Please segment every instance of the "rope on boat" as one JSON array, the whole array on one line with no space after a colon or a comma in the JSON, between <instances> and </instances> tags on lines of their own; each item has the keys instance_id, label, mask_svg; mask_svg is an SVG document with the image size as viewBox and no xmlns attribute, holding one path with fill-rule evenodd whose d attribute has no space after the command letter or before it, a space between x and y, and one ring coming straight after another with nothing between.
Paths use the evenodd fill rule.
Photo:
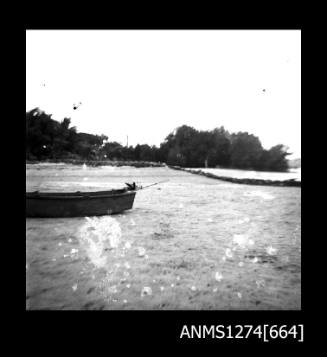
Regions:
<instances>
[{"instance_id":1,"label":"rope on boat","mask_svg":"<svg viewBox=\"0 0 327 357\"><path fill-rule=\"evenodd\" d=\"M142 189L150 187L161 183L167 182L170 180L162 180L164 181L160 181L156 183L146 186L142 186L138 189Z\"/></svg>"},{"instance_id":2,"label":"rope on boat","mask_svg":"<svg viewBox=\"0 0 327 357\"><path fill-rule=\"evenodd\" d=\"M136 186L136 184L135 183L131 184L127 184L126 182L126 184L130 190L140 190L156 185L162 183L170 181L168 180L164 180L162 181L161 181L151 184L147 186Z\"/></svg>"}]
</instances>

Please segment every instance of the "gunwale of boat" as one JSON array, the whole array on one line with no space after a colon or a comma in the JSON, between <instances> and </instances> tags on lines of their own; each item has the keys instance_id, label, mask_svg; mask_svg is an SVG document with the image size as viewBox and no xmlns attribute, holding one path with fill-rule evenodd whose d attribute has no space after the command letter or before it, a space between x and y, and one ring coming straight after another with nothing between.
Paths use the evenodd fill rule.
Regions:
<instances>
[{"instance_id":1,"label":"gunwale of boat","mask_svg":"<svg viewBox=\"0 0 327 357\"><path fill-rule=\"evenodd\" d=\"M116 190L102 191L97 191L83 192L79 191L73 192L41 192L37 191L33 192L26 192L26 198L31 199L81 199L85 198L89 199L94 198L99 198L119 196L135 194L135 191L126 191L126 189L114 189Z\"/></svg>"}]
</instances>

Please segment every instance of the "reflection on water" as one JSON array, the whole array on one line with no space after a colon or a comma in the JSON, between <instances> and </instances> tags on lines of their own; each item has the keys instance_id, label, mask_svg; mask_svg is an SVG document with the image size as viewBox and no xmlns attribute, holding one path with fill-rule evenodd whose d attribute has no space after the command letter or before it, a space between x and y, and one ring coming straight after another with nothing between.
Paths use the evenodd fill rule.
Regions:
<instances>
[{"instance_id":1,"label":"reflection on water","mask_svg":"<svg viewBox=\"0 0 327 357\"><path fill-rule=\"evenodd\" d=\"M27 190L75 191L84 183L84 189L97 190L106 187L122 187L125 182L137 181L144 186L167 178L170 182L137 192L133 210L113 216L55 219L26 219L26 305L28 309L299 309L301 305L301 189L297 187L263 187L232 184L166 168L90 167L63 165L27 165Z\"/></svg>"}]
</instances>

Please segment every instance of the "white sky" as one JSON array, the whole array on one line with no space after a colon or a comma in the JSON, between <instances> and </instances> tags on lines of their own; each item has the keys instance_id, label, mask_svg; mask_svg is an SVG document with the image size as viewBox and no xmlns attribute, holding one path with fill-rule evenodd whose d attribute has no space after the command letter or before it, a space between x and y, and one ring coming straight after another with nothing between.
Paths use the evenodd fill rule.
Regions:
<instances>
[{"instance_id":1,"label":"white sky","mask_svg":"<svg viewBox=\"0 0 327 357\"><path fill-rule=\"evenodd\" d=\"M117 141L126 144L126 136L129 135L129 145L146 143L159 146L166 136L177 127L184 124L192 126L199 130L211 130L222 125L231 132L247 131L259 137L265 149L280 143L287 145L294 154L291 158L301 157L301 32L294 30L252 31L190 30L27 30L26 35L26 111L38 106L59 121L68 116L78 131L107 135L110 141ZM77 110L73 110L73 104L83 103Z\"/></svg>"}]
</instances>

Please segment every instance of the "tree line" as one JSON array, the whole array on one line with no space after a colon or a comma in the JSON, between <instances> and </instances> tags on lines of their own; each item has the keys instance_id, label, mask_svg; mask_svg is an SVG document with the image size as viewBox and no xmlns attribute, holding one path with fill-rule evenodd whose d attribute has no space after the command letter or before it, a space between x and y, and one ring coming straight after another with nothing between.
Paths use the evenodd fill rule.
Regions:
<instances>
[{"instance_id":1,"label":"tree line","mask_svg":"<svg viewBox=\"0 0 327 357\"><path fill-rule=\"evenodd\" d=\"M76 127L70 127L71 122L69 118L65 118L60 122L53 120L49 114L36 108L26 113L26 160L64 159L103 160L118 160L164 162L170 165L186 167L218 167L274 171L287 171L288 165L287 156L291 154L287 152L287 147L281 144L274 146L268 150L264 149L258 137L246 132L230 133L222 127L216 128L211 131L200 131L190 126L184 125L176 129L166 137L163 143L158 147L145 144L126 147L117 142L109 142L107 136L77 132Z\"/></svg>"}]
</instances>

